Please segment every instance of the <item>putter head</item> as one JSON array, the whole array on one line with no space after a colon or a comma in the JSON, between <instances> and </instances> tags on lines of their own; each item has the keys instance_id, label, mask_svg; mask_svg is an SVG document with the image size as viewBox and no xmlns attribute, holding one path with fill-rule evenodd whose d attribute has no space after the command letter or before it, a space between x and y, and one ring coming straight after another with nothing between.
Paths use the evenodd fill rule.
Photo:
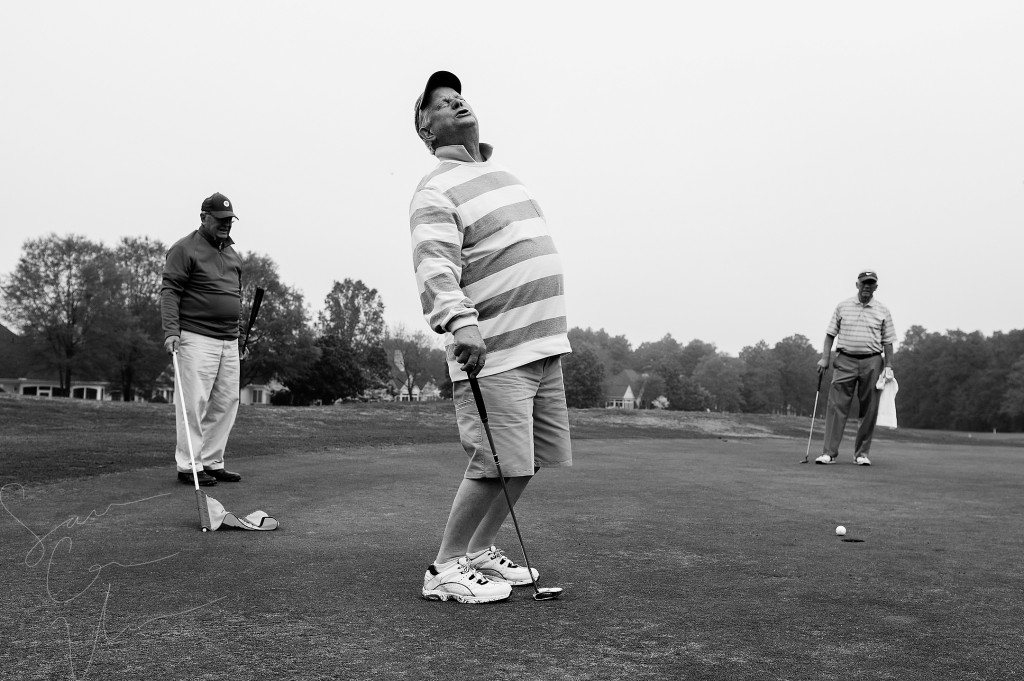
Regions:
<instances>
[{"instance_id":1,"label":"putter head","mask_svg":"<svg viewBox=\"0 0 1024 681\"><path fill-rule=\"evenodd\" d=\"M538 601L551 600L557 599L562 593L563 589L559 587L548 587L544 588L537 588L533 596L534 600Z\"/></svg>"}]
</instances>

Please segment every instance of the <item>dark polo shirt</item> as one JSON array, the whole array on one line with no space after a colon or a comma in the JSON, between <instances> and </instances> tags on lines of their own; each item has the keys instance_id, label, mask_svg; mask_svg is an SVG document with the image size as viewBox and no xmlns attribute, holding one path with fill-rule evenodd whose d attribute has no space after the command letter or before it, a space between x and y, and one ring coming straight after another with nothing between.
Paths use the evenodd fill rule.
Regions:
<instances>
[{"instance_id":1,"label":"dark polo shirt","mask_svg":"<svg viewBox=\"0 0 1024 681\"><path fill-rule=\"evenodd\" d=\"M219 243L206 237L200 230L196 230L173 245L167 253L161 289L161 314L164 336L180 335L183 330L222 340L236 339L239 335L241 296L241 258L233 248L231 240Z\"/></svg>"}]
</instances>

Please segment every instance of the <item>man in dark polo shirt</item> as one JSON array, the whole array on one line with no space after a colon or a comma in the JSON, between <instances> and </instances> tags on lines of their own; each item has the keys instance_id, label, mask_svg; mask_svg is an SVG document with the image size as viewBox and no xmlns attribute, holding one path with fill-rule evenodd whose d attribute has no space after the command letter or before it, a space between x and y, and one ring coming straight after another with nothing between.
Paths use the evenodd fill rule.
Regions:
<instances>
[{"instance_id":1,"label":"man in dark polo shirt","mask_svg":"<svg viewBox=\"0 0 1024 681\"><path fill-rule=\"evenodd\" d=\"M199 228L175 243L167 253L161 291L161 310L165 352L178 354L180 373L176 378L175 401L185 399L200 485L241 481L241 475L225 470L224 455L227 441L234 424L239 400L240 359L238 345L241 297L241 258L233 248L230 233L235 216L231 201L222 194L216 193L202 201ZM181 409L176 409L177 437L175 456L178 481L193 485L190 454Z\"/></svg>"},{"instance_id":2,"label":"man in dark polo shirt","mask_svg":"<svg viewBox=\"0 0 1024 681\"><path fill-rule=\"evenodd\" d=\"M854 462L860 465L871 465L868 455L877 418L880 391L875 386L883 372L888 379L893 377L893 347L896 337L891 315L887 307L874 298L878 277L874 271L864 270L858 276L856 284L858 295L842 301L837 306L827 327L821 358L816 366L820 375L828 368L834 341L838 351L832 364L834 371L829 394L823 454L814 461L818 464L835 464L854 395L858 397L860 422L855 442Z\"/></svg>"}]
</instances>

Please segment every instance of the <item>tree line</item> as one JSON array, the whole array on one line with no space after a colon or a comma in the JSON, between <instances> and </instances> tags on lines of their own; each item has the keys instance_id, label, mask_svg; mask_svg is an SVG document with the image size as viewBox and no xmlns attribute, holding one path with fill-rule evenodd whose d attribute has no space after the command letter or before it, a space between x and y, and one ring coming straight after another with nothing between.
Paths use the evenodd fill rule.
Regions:
<instances>
[{"instance_id":1,"label":"tree line","mask_svg":"<svg viewBox=\"0 0 1024 681\"><path fill-rule=\"evenodd\" d=\"M762 340L754 345L743 348L738 357L718 352L714 344L697 339L692 340L684 345L668 334L658 341L641 343L635 350L624 336L611 336L606 331L574 328L569 333L573 353L563 361L567 395L571 406L580 408L602 406L607 397L596 384L596 377L630 372L634 396L642 408L661 408L673 410L793 414L810 415L814 402L817 379L815 366L819 353L803 335L793 335L771 346Z\"/></svg>"},{"instance_id":2,"label":"tree line","mask_svg":"<svg viewBox=\"0 0 1024 681\"><path fill-rule=\"evenodd\" d=\"M683 410L810 415L817 390L816 363L821 353L804 335L789 336L770 347L764 340L742 349L737 357L719 353L713 344L693 339L684 345L668 335L655 342L646 342L633 349L625 337L588 329L570 331L573 353L564 362L566 390L570 406L583 408L601 406L607 398L597 384L598 377L632 371L636 378L636 395L642 406ZM988 337L977 331L971 333L955 330L943 333L929 332L921 326L911 326L895 354L894 365L899 388L896 411L902 427L954 430L1017 432L1024 430L1024 330L997 332ZM823 414L832 370L823 375L818 414Z\"/></svg>"},{"instance_id":3,"label":"tree line","mask_svg":"<svg viewBox=\"0 0 1024 681\"><path fill-rule=\"evenodd\" d=\"M26 241L14 272L0 278L0 314L46 355L40 359L59 375L62 392L66 395L73 377L103 378L118 386L123 399L150 398L167 367L159 309L159 294L166 246L148 238L123 238L111 248L78 235L52 235ZM364 398L371 394L409 392L429 381L439 387L443 398L452 394L444 354L432 334L387 328L380 294L359 280L335 281L315 316L308 310L302 293L280 281L276 264L266 255L243 252L242 320L246 320L257 285L267 291L258 320L249 341L250 359L242 364L242 385L276 380L285 388L273 396L274 403L301 405ZM633 348L625 336L575 327L568 332L573 352L564 359L565 394L571 408L604 407L610 378L627 371L639 407L677 410L810 415L816 397L818 349L803 335L793 335L771 345L762 340L732 356L717 351L715 344L697 339L682 343L669 335ZM956 330L938 334L913 325L897 348L895 363L900 390L896 402L901 426L939 429L1024 431L1024 331L997 332L990 336ZM818 415L825 407L829 373L823 381Z\"/></svg>"},{"instance_id":4,"label":"tree line","mask_svg":"<svg viewBox=\"0 0 1024 681\"><path fill-rule=\"evenodd\" d=\"M13 273L0 278L0 312L39 353L38 361L58 374L61 394L68 395L73 378L103 379L117 385L122 399L152 398L169 362L162 348L163 335L159 304L166 245L146 237L123 237L112 248L78 235L52 235L26 241ZM430 381L444 388L446 380L444 353L426 333L387 328L380 294L359 280L335 281L315 319L308 310L301 292L281 282L274 260L258 253L242 252L242 320L247 320L256 287L266 290L258 321L249 339L250 358L242 364L241 385L276 380L286 387L273 397L276 402L299 405L357 398L372 391L396 393ZM394 386L396 352L401 361L403 385Z\"/></svg>"}]
</instances>

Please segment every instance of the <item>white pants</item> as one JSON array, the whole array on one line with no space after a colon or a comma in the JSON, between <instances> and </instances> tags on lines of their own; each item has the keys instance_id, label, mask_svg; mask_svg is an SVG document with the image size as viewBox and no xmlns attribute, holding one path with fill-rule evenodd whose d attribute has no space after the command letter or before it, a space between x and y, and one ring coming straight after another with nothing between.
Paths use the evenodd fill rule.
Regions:
<instances>
[{"instance_id":1,"label":"white pants","mask_svg":"<svg viewBox=\"0 0 1024 681\"><path fill-rule=\"evenodd\" d=\"M175 455L177 471L191 472L191 462L179 400L184 400L188 418L188 429L191 434L197 469L223 469L226 444L235 421L239 402L240 376L238 340L219 340L183 330L180 335L178 361L181 375L177 377L175 394L177 437Z\"/></svg>"}]
</instances>

